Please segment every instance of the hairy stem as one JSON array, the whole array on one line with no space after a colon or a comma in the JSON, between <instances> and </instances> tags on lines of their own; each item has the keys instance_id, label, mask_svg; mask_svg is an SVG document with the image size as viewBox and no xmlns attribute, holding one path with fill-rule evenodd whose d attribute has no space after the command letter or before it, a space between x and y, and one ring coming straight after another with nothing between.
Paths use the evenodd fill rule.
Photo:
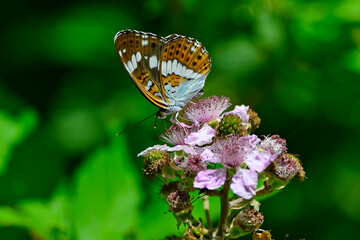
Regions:
<instances>
[{"instance_id":1,"label":"hairy stem","mask_svg":"<svg viewBox=\"0 0 360 240\"><path fill-rule=\"evenodd\" d=\"M228 195L230 187L230 176L228 170L226 173L226 180L224 185L221 191L220 202L221 200L221 210L219 222L218 231L217 235L221 237L224 237L224 229L226 222L229 210Z\"/></svg>"},{"instance_id":2,"label":"hairy stem","mask_svg":"<svg viewBox=\"0 0 360 240\"><path fill-rule=\"evenodd\" d=\"M201 199L203 199L203 205L206 217L209 233L211 235L213 231L213 228L210 216L209 207L209 197L207 196L205 196Z\"/></svg>"}]
</instances>

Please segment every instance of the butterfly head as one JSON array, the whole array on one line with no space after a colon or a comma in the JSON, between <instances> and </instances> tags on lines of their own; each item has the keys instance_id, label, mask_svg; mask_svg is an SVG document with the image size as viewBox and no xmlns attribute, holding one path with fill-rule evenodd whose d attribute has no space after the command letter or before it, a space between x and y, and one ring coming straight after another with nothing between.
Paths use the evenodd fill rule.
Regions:
<instances>
[{"instance_id":1,"label":"butterfly head","mask_svg":"<svg viewBox=\"0 0 360 240\"><path fill-rule=\"evenodd\" d=\"M166 118L166 114L164 109L160 109L156 114L156 118L161 119L165 119Z\"/></svg>"}]
</instances>

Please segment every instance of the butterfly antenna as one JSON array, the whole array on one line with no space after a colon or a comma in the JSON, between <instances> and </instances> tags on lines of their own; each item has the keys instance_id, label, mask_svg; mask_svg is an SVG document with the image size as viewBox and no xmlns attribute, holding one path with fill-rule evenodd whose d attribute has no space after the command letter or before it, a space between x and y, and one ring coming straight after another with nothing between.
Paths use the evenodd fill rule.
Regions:
<instances>
[{"instance_id":1,"label":"butterfly antenna","mask_svg":"<svg viewBox=\"0 0 360 240\"><path fill-rule=\"evenodd\" d=\"M156 115L156 113L148 117L146 117L146 118L131 126L125 130L121 132L116 134L116 136L118 136L133 128L137 126L146 120ZM156 123L156 119L155 117L155 121ZM157 126L153 127L156 128L156 127Z\"/></svg>"},{"instance_id":2,"label":"butterfly antenna","mask_svg":"<svg viewBox=\"0 0 360 240\"><path fill-rule=\"evenodd\" d=\"M157 118L155 118L154 129L158 128L157 127Z\"/></svg>"}]
</instances>

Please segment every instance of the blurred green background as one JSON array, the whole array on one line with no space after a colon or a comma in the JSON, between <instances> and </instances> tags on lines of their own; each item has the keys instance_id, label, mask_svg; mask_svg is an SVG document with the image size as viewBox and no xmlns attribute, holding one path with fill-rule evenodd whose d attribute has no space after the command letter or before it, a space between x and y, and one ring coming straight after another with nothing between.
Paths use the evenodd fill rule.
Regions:
<instances>
[{"instance_id":1,"label":"blurred green background","mask_svg":"<svg viewBox=\"0 0 360 240\"><path fill-rule=\"evenodd\" d=\"M84 1L38 1L20 0L1 2L0 128L0 239L77 239L81 240L104 239L160 239L169 234L181 234L183 227L178 231L171 213L167 213L167 205L158 197L160 182L146 180L141 174L142 160L135 156L142 150L157 143L162 123L158 121L159 129L153 130L154 121L150 120L116 138L116 133L158 111L138 91L123 67L114 48L113 39L118 30L133 29L151 32L164 36L175 33L194 37L204 44L212 57L212 69L205 86L205 96L224 95L230 97L232 103L250 105L261 117L262 123L256 134L278 134L287 139L289 152L300 154L308 179L302 183L295 180L280 193L262 202L261 210L266 218L262 228L271 229L274 239L284 239L285 234L290 234L290 239L356 239L360 234L360 155L359 150L360 96L360 6L359 0L328 1L288 0L199 1L185 0ZM214 210L213 217L218 216L218 201L211 201Z\"/></svg>"}]
</instances>

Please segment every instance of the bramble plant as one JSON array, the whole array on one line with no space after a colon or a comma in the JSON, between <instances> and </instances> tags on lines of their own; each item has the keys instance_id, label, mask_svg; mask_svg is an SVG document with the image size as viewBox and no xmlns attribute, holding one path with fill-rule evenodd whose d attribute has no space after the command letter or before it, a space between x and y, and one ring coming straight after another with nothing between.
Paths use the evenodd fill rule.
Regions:
<instances>
[{"instance_id":1,"label":"bramble plant","mask_svg":"<svg viewBox=\"0 0 360 240\"><path fill-rule=\"evenodd\" d=\"M152 179L158 177L164 182L160 194L167 203L177 222L178 227L183 223L187 228L183 237L172 236L167 239L235 239L252 233L253 239L271 239L270 232L259 229L264 220L263 214L259 212L260 204L256 197L268 195L286 186L292 178L296 177L302 182L305 178L305 172L297 155L287 153L286 141L278 135L264 136L260 138L252 133L260 126L260 119L257 114L247 106L236 106L232 111L224 112L231 105L229 98L212 96L188 104L179 115L178 119L171 118L173 124L166 132L161 135L162 140L171 145L156 145L145 150L138 155L144 157L144 165L143 172L147 178ZM206 218L206 222L193 216L192 198L190 192L199 191L199 195L202 199ZM209 197L215 197L220 199L221 207L219 219L212 222L210 215ZM219 225L212 227L215 222Z\"/></svg>"}]
</instances>

